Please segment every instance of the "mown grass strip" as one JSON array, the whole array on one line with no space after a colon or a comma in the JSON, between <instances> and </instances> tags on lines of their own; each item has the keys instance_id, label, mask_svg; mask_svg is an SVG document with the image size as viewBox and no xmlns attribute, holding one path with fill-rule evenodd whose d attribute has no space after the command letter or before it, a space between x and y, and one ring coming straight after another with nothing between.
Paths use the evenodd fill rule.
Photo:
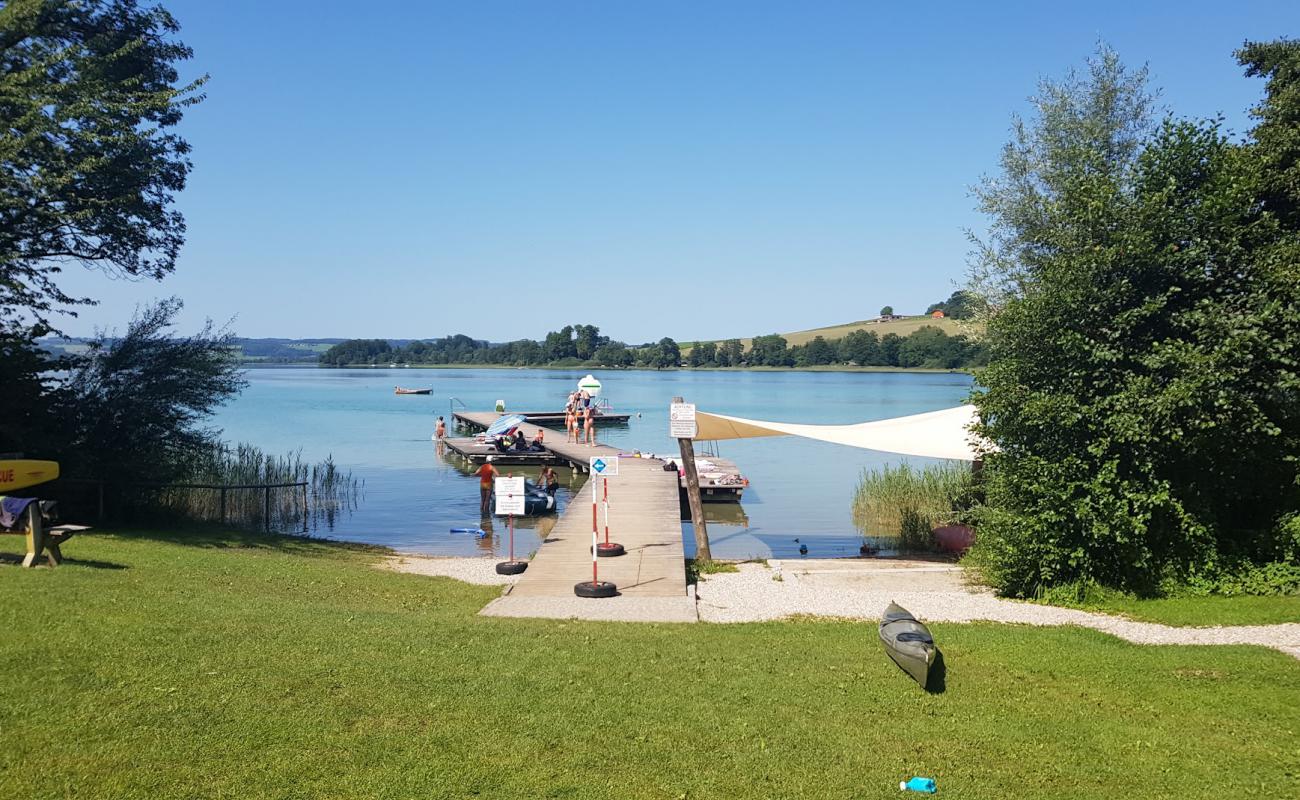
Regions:
<instances>
[{"instance_id":1,"label":"mown grass strip","mask_svg":"<svg viewBox=\"0 0 1300 800\"><path fill-rule=\"evenodd\" d=\"M637 625L495 619L476 615L497 590L372 569L380 550L209 530L190 534L144 533L85 536L68 544L69 563L56 570L26 571L0 563L0 737L0 797L321 797L828 798L897 797L897 781L914 774L935 776L945 797L1128 796L1194 798L1275 794L1299 775L1300 661L1254 647L1142 647L1087 630L985 624L932 626L949 665L945 693L924 695L880 653L873 625L834 620L733 625ZM0 537L5 554L21 550L20 537Z\"/></svg>"}]
</instances>

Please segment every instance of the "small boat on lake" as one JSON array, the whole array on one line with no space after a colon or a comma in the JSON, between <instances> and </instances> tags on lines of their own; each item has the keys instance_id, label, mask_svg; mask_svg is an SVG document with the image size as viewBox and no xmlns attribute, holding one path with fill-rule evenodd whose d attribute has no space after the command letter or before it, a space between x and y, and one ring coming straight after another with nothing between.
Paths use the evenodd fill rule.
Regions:
<instances>
[{"instance_id":1,"label":"small boat on lake","mask_svg":"<svg viewBox=\"0 0 1300 800\"><path fill-rule=\"evenodd\" d=\"M405 388L397 386L394 391L395 394L400 395L427 395L431 393L432 389L430 388Z\"/></svg>"},{"instance_id":2,"label":"small boat on lake","mask_svg":"<svg viewBox=\"0 0 1300 800\"><path fill-rule=\"evenodd\" d=\"M920 622L908 611L891 601L879 623L879 637L886 652L894 662L920 684L925 689L929 681L929 673L938 652L928 628Z\"/></svg>"}]
</instances>

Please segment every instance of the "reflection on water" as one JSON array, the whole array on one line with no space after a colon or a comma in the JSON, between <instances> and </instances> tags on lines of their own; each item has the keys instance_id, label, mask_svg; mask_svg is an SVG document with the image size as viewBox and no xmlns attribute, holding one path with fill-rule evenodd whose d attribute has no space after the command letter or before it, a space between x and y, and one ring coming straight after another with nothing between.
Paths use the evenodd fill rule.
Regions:
<instances>
[{"instance_id":1,"label":"reflection on water","mask_svg":"<svg viewBox=\"0 0 1300 800\"><path fill-rule=\"evenodd\" d=\"M502 520L481 520L474 466L436 448L431 439L437 415L451 423L452 396L473 410L490 409L499 398L512 410L560 409L569 390L588 370L430 370L419 372L419 383L435 387L432 396L396 396L391 386L415 380L409 369L257 368L248 370L249 387L216 416L228 442L246 441L272 452L302 451L305 460L320 460L332 455L336 464L364 481L365 491L354 513L335 522L336 538L387 545L409 551L447 555L485 553L503 557L508 546ZM632 414L631 424L601 430L602 441L616 447L677 456L677 443L667 435L667 404L679 394L703 409L760 419L825 423L848 423L941 409L959 403L971 391L970 377L954 374L637 371L596 371L615 410ZM718 557L798 557L801 543L809 548L808 557L856 554L862 542L851 517L852 496L862 470L898 461L900 457L788 437L721 442L720 455L735 461L751 482L741 504L705 503L713 550ZM524 555L536 549L557 518L521 519L516 532L516 553ZM556 503L562 510L587 479L580 473L556 468L561 480ZM451 527L488 527L494 535L484 539L449 533ZM689 513L683 513L684 540L689 554L694 549ZM537 478L538 468L514 466L500 470Z\"/></svg>"}]
</instances>

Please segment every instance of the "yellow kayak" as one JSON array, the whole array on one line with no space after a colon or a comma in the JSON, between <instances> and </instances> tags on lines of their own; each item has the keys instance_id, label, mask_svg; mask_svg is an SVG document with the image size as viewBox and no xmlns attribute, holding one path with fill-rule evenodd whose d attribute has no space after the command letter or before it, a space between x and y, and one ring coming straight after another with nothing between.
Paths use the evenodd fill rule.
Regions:
<instances>
[{"instance_id":1,"label":"yellow kayak","mask_svg":"<svg viewBox=\"0 0 1300 800\"><path fill-rule=\"evenodd\" d=\"M59 477L59 466L57 462L51 461L29 460L0 460L0 496L10 491L24 488L53 480Z\"/></svg>"}]
</instances>

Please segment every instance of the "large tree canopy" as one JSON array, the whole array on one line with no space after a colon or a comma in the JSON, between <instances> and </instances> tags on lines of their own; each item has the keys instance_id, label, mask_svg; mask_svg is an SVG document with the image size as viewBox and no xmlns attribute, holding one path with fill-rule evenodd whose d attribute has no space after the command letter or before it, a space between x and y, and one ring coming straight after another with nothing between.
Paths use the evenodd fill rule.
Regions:
<instances>
[{"instance_id":1,"label":"large tree canopy","mask_svg":"<svg viewBox=\"0 0 1300 800\"><path fill-rule=\"evenodd\" d=\"M142 7L134 0L11 0L0 7L0 171L0 334L47 333L52 314L93 300L70 296L59 288L58 276L64 264L77 263L126 275L159 278L173 270L186 228L181 214L172 208L174 195L183 188L190 168L188 143L170 130L180 121L184 108L202 99L197 90L202 80L181 84L175 65L191 56L190 49L172 38L179 26L163 8Z\"/></svg>"},{"instance_id":2,"label":"large tree canopy","mask_svg":"<svg viewBox=\"0 0 1300 800\"><path fill-rule=\"evenodd\" d=\"M1103 51L1086 77L1045 86L1035 120L1017 124L1012 145L1004 152L1003 175L983 185L980 205L993 216L994 239L978 253L974 277L995 310L987 325L992 364L981 376L982 433L1001 448L988 459L988 499L975 556L994 585L1011 594L1028 595L1054 585L1099 583L1143 592L1238 563L1294 558L1297 544L1279 535L1300 504L1300 373L1300 300L1294 226L1287 222L1284 203L1264 202L1276 189L1276 156L1264 135L1245 145L1228 140L1216 121L1148 120L1149 96L1140 75L1128 74L1109 51ZM1267 122L1281 117L1271 103L1289 91L1277 85L1285 71L1271 68L1268 97L1259 117Z\"/></svg>"}]
</instances>

